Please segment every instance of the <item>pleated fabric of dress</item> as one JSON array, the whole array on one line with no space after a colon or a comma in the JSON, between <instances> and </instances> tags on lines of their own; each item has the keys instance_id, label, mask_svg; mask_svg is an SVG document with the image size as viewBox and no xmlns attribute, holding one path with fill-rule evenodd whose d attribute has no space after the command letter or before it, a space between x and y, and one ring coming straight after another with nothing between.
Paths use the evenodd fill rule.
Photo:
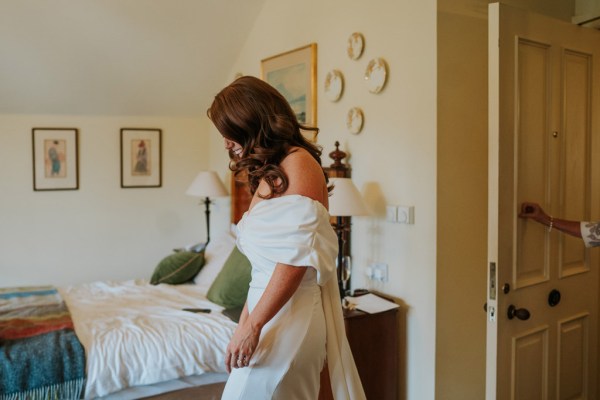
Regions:
<instances>
[{"instance_id":1,"label":"pleated fabric of dress","mask_svg":"<svg viewBox=\"0 0 600 400\"><path fill-rule=\"evenodd\" d=\"M237 246L248 258L252 265L252 278L248 295L248 307L250 313L261 297L278 263L308 268L298 289L287 303L263 328L258 346L248 367L233 370L227 382L222 400L252 399L309 400L318 398L320 382L320 373L326 357L328 365L334 398L341 400L366 399L346 337L342 311L337 282L335 261L338 250L337 237L330 223L329 213L321 203L302 195L288 195L261 201L245 214L238 224Z\"/></svg>"}]
</instances>

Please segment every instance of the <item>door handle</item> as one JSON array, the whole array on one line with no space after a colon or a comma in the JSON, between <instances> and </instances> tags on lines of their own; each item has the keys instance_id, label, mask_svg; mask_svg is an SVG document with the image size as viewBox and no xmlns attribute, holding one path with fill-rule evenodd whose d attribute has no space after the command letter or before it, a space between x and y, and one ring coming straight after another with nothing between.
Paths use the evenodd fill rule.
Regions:
<instances>
[{"instance_id":1,"label":"door handle","mask_svg":"<svg viewBox=\"0 0 600 400\"><path fill-rule=\"evenodd\" d=\"M519 319L522 320L526 320L530 318L530 312L526 309L525 308L517 309L513 304L509 305L507 313L508 319L512 320L515 316Z\"/></svg>"}]
</instances>

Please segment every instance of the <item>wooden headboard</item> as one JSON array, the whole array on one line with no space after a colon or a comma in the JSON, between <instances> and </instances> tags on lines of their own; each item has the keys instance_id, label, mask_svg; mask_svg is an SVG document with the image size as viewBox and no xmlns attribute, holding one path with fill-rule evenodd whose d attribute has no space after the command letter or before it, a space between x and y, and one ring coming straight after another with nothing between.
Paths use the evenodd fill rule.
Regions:
<instances>
[{"instance_id":1,"label":"wooden headboard","mask_svg":"<svg viewBox=\"0 0 600 400\"><path fill-rule=\"evenodd\" d=\"M235 179L234 175L231 173L231 221L237 224L249 207L251 200L251 196L247 186L247 181L242 178ZM347 155L345 152L339 150L339 142L335 141L335 150L329 153L329 157L335 161L328 167L323 167L329 177L351 177L351 169L349 165L343 162Z\"/></svg>"},{"instance_id":2,"label":"wooden headboard","mask_svg":"<svg viewBox=\"0 0 600 400\"><path fill-rule=\"evenodd\" d=\"M240 177L236 178L232 172L231 177L231 222L237 224L249 207L252 198L247 183L247 179L241 178Z\"/></svg>"}]
</instances>

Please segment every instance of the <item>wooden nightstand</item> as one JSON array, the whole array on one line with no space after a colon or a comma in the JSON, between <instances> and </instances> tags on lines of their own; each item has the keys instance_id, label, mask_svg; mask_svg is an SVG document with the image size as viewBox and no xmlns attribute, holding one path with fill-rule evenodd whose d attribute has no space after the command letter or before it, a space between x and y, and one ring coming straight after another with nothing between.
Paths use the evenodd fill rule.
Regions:
<instances>
[{"instance_id":1,"label":"wooden nightstand","mask_svg":"<svg viewBox=\"0 0 600 400\"><path fill-rule=\"evenodd\" d=\"M398 394L399 354L398 309L394 309L375 314L370 314L359 311L352 311L344 310L344 316L346 333L366 396L367 400L398 400ZM322 373L319 400L328 400L333 399L331 392L328 373Z\"/></svg>"}]
</instances>

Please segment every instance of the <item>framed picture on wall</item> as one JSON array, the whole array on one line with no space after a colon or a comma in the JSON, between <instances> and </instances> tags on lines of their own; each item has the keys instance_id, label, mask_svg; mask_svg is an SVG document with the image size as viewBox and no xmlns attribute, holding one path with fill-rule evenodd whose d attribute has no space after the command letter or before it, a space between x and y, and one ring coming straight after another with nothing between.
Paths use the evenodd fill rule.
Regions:
<instances>
[{"instance_id":1,"label":"framed picture on wall","mask_svg":"<svg viewBox=\"0 0 600 400\"><path fill-rule=\"evenodd\" d=\"M120 132L121 140L120 146L121 150L121 188L140 188L161 187L162 183L162 158L161 139L162 133L161 129L139 128L122 128Z\"/></svg>"},{"instance_id":2,"label":"framed picture on wall","mask_svg":"<svg viewBox=\"0 0 600 400\"><path fill-rule=\"evenodd\" d=\"M76 190L79 188L78 153L78 130L75 128L32 128L33 181L33 191L62 190Z\"/></svg>"},{"instance_id":3,"label":"framed picture on wall","mask_svg":"<svg viewBox=\"0 0 600 400\"><path fill-rule=\"evenodd\" d=\"M300 123L309 126L317 126L317 88L316 84L317 44L312 42L311 44L261 60L261 78L277 89L288 101L295 113ZM316 133L310 132L309 140L316 141Z\"/></svg>"}]
</instances>

